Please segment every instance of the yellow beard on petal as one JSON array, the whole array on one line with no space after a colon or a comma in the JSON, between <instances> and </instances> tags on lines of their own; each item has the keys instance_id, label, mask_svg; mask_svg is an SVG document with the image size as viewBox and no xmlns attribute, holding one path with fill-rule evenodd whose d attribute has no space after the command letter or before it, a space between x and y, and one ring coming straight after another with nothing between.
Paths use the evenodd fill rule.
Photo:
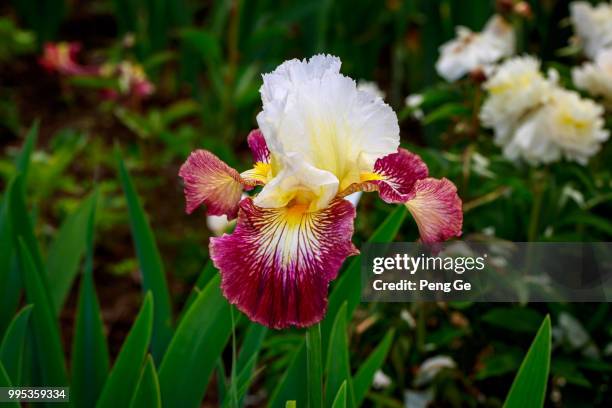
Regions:
<instances>
[{"instance_id":1,"label":"yellow beard on petal","mask_svg":"<svg viewBox=\"0 0 612 408\"><path fill-rule=\"evenodd\" d=\"M297 203L287 207L286 214L287 224L289 227L293 227L297 226L301 223L305 213L307 213L309 205L304 203Z\"/></svg>"},{"instance_id":2,"label":"yellow beard on petal","mask_svg":"<svg viewBox=\"0 0 612 408\"><path fill-rule=\"evenodd\" d=\"M372 172L362 172L360 175L360 182L372 181L377 180L382 180L385 178L380 174Z\"/></svg>"},{"instance_id":3,"label":"yellow beard on petal","mask_svg":"<svg viewBox=\"0 0 612 408\"><path fill-rule=\"evenodd\" d=\"M266 183L273 177L272 172L272 167L269 163L259 162L255 162L253 169L248 170L240 174L242 177L248 180L253 180L258 181L264 184Z\"/></svg>"}]
</instances>

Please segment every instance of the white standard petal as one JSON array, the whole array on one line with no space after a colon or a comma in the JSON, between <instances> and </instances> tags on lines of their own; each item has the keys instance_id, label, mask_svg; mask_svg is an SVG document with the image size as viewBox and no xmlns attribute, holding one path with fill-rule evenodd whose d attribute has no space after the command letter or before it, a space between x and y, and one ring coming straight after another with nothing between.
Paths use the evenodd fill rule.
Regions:
<instances>
[{"instance_id":1,"label":"white standard petal","mask_svg":"<svg viewBox=\"0 0 612 408\"><path fill-rule=\"evenodd\" d=\"M588 2L581 1L570 3L570 17L579 42L582 46L586 55L590 58L595 59L598 53L606 48L612 47L612 4L603 2L593 7Z\"/></svg>"},{"instance_id":2,"label":"white standard petal","mask_svg":"<svg viewBox=\"0 0 612 408\"><path fill-rule=\"evenodd\" d=\"M482 33L476 33L464 27L458 26L456 32L456 38L440 46L440 56L436 64L436 69L439 75L449 82L453 82L477 68L484 67L498 61L504 57L514 54L515 44L515 35L511 26L502 17L495 15L488 21Z\"/></svg>"},{"instance_id":3,"label":"white standard petal","mask_svg":"<svg viewBox=\"0 0 612 408\"><path fill-rule=\"evenodd\" d=\"M395 152L399 145L399 127L396 113L379 98L368 92L358 90L355 81L338 73L339 60L333 57L317 56L307 61L294 61L284 64L271 74L265 75L262 90L264 109L256 118L273 156L284 157L297 154L311 166L334 175L342 188L359 181L360 172L372 171L375 161L379 158Z\"/></svg>"}]
</instances>

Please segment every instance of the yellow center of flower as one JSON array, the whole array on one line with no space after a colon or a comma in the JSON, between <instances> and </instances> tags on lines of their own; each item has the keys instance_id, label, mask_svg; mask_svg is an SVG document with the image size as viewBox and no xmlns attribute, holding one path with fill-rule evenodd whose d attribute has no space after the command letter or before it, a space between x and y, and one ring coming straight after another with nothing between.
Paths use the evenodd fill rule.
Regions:
<instances>
[{"instance_id":1,"label":"yellow center of flower","mask_svg":"<svg viewBox=\"0 0 612 408\"><path fill-rule=\"evenodd\" d=\"M286 218L288 226L295 226L301 223L304 215L309 209L309 205L302 203L295 203L287 207L286 214Z\"/></svg>"},{"instance_id":2,"label":"yellow center of flower","mask_svg":"<svg viewBox=\"0 0 612 408\"><path fill-rule=\"evenodd\" d=\"M512 78L512 81L507 80L492 85L488 88L490 93L495 95L505 93L513 90L529 88L538 75L538 73L534 72L526 72Z\"/></svg>"},{"instance_id":3,"label":"yellow center of flower","mask_svg":"<svg viewBox=\"0 0 612 408\"><path fill-rule=\"evenodd\" d=\"M570 112L563 111L558 117L559 122L564 126L574 128L580 131L587 129L589 125L589 121L574 117Z\"/></svg>"},{"instance_id":4,"label":"yellow center of flower","mask_svg":"<svg viewBox=\"0 0 612 408\"><path fill-rule=\"evenodd\" d=\"M66 43L61 42L63 43L58 44L57 47L57 53L58 65L61 66L68 65L70 62L70 52L69 45Z\"/></svg>"}]
</instances>

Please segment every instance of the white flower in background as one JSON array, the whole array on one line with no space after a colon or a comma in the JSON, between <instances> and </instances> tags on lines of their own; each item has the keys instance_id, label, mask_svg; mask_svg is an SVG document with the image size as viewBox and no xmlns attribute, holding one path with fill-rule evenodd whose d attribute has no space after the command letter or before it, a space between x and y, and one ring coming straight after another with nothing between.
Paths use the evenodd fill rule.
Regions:
<instances>
[{"instance_id":1,"label":"white flower in background","mask_svg":"<svg viewBox=\"0 0 612 408\"><path fill-rule=\"evenodd\" d=\"M585 208L585 203L584 194L580 191L570 185L565 185L562 190L560 200L560 206L563 207L570 201L572 201L581 208Z\"/></svg>"},{"instance_id":2,"label":"white flower in background","mask_svg":"<svg viewBox=\"0 0 612 408\"><path fill-rule=\"evenodd\" d=\"M562 157L585 165L589 158L599 151L602 143L608 139L610 133L604 129L603 108L591 100L582 98L575 92L557 88L552 91L549 102L540 108L530 113L518 126L511 141L504 146L504 154L511 159L522 158L530 164L549 163L558 160Z\"/></svg>"},{"instance_id":3,"label":"white flower in background","mask_svg":"<svg viewBox=\"0 0 612 408\"><path fill-rule=\"evenodd\" d=\"M569 160L573 160L585 165L589 158L599 151L602 143L609 138L609 131L604 129L603 108L589 99L581 98L578 93L561 89L554 91L552 102L545 107L549 135L559 147L564 156Z\"/></svg>"},{"instance_id":4,"label":"white flower in background","mask_svg":"<svg viewBox=\"0 0 612 408\"><path fill-rule=\"evenodd\" d=\"M357 90L367 92L373 95L382 99L384 99L386 96L385 92L381 90L381 89L376 82L363 80L359 80L357 84Z\"/></svg>"},{"instance_id":5,"label":"white flower in background","mask_svg":"<svg viewBox=\"0 0 612 408\"><path fill-rule=\"evenodd\" d=\"M427 408L434 399L435 395L433 388L428 388L422 391L418 390L406 390L404 393L404 408Z\"/></svg>"},{"instance_id":6,"label":"white flower in background","mask_svg":"<svg viewBox=\"0 0 612 408\"><path fill-rule=\"evenodd\" d=\"M494 15L487 23L482 32L476 33L465 27L460 26L455 30L458 37L440 46L440 57L436 64L437 73L446 80L452 82L477 68L483 68L505 57L512 55L515 51L515 36L513 28L500 16Z\"/></svg>"},{"instance_id":7,"label":"white flower in background","mask_svg":"<svg viewBox=\"0 0 612 408\"><path fill-rule=\"evenodd\" d=\"M496 144L502 146L504 155L511 160L522 159L531 164L548 163L558 160L562 157L584 164L599 150L603 141L607 140L609 132L603 128L603 108L590 100L581 98L578 93L565 90L557 84L558 74L553 70L546 79L539 71L540 63L533 57L517 57L503 63L483 87L490 93L480 112L480 118L483 125L494 130Z\"/></svg>"},{"instance_id":8,"label":"white flower in background","mask_svg":"<svg viewBox=\"0 0 612 408\"><path fill-rule=\"evenodd\" d=\"M229 231L231 225L235 224L235 220L229 221L227 215L223 214L224 215L207 215L206 220L206 224L209 230L216 236L220 236Z\"/></svg>"},{"instance_id":9,"label":"white flower in background","mask_svg":"<svg viewBox=\"0 0 612 408\"><path fill-rule=\"evenodd\" d=\"M509 140L520 118L530 110L539 106L547 100L553 87L553 81L546 79L540 72L540 62L535 58L528 56L511 58L499 66L491 78L484 83L484 88L489 92L489 96L481 108L480 119L484 126L493 128L495 136L495 143L504 144Z\"/></svg>"},{"instance_id":10,"label":"white flower in background","mask_svg":"<svg viewBox=\"0 0 612 408\"><path fill-rule=\"evenodd\" d=\"M408 107L415 109L419 108L423 101L424 100L423 95L419 94L412 94L407 97L406 98L405 102Z\"/></svg>"},{"instance_id":11,"label":"white flower in background","mask_svg":"<svg viewBox=\"0 0 612 408\"><path fill-rule=\"evenodd\" d=\"M438 356L431 357L425 360L418 369L414 383L415 387L420 387L431 382L442 369L452 369L456 367L456 363L451 357L444 355L436 355Z\"/></svg>"},{"instance_id":12,"label":"white flower in background","mask_svg":"<svg viewBox=\"0 0 612 408\"><path fill-rule=\"evenodd\" d=\"M490 178L495 178L496 174L490 170L490 160L485 156L484 156L478 152L474 152L472 156L472 168L475 173L483 177Z\"/></svg>"},{"instance_id":13,"label":"white flower in background","mask_svg":"<svg viewBox=\"0 0 612 408\"><path fill-rule=\"evenodd\" d=\"M224 233L228 233L236 224L236 219L229 220L227 214L218 215L214 215L208 214L206 217L206 224L209 230L216 236L222 236ZM244 199L248 197L247 193L242 193L241 199Z\"/></svg>"},{"instance_id":14,"label":"white flower in background","mask_svg":"<svg viewBox=\"0 0 612 408\"><path fill-rule=\"evenodd\" d=\"M553 338L557 344L561 343L574 350L580 350L583 355L590 358L596 359L600 357L600 352L596 344L591 338L589 334L580 321L573 316L565 312L561 312L558 319L558 325L553 328Z\"/></svg>"},{"instance_id":15,"label":"white flower in background","mask_svg":"<svg viewBox=\"0 0 612 408\"><path fill-rule=\"evenodd\" d=\"M423 95L419 94L412 94L405 98L405 103L407 107L411 109L411 112L414 117L419 120L423 118L424 116L423 110L421 109L421 105L424 99Z\"/></svg>"},{"instance_id":16,"label":"white flower in background","mask_svg":"<svg viewBox=\"0 0 612 408\"><path fill-rule=\"evenodd\" d=\"M401 319L407 323L410 328L415 328L416 326L416 321L415 319L410 312L406 309L402 309L402 310L400 314Z\"/></svg>"},{"instance_id":17,"label":"white flower in background","mask_svg":"<svg viewBox=\"0 0 612 408\"><path fill-rule=\"evenodd\" d=\"M381 389L387 388L391 385L391 381L390 377L385 374L382 370L377 370L375 373L372 384L374 388Z\"/></svg>"},{"instance_id":18,"label":"white flower in background","mask_svg":"<svg viewBox=\"0 0 612 408\"><path fill-rule=\"evenodd\" d=\"M601 3L594 7L587 2L579 1L570 4L570 12L571 18L578 41L583 48L585 54L591 59L595 59L598 53L604 49L612 47L612 3Z\"/></svg>"},{"instance_id":19,"label":"white flower in background","mask_svg":"<svg viewBox=\"0 0 612 408\"><path fill-rule=\"evenodd\" d=\"M598 53L594 63L586 63L581 67L575 68L572 72L573 81L577 87L588 92L594 96L602 96L607 106L612 107L612 48Z\"/></svg>"}]
</instances>

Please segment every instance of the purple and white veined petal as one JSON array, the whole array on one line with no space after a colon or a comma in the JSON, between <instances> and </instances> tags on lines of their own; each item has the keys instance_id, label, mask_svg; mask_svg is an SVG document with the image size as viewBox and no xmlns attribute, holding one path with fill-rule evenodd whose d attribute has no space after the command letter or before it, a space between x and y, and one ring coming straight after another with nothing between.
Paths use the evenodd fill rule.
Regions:
<instances>
[{"instance_id":1,"label":"purple and white veined petal","mask_svg":"<svg viewBox=\"0 0 612 408\"><path fill-rule=\"evenodd\" d=\"M405 204L417 223L422 242L429 244L432 243L442 242L453 237L461 236L463 219L462 204L461 200L457 194L457 190L454 184L446 178L438 179L430 178L426 178L417 181L414 186L414 197L406 202Z\"/></svg>"},{"instance_id":2,"label":"purple and white veined petal","mask_svg":"<svg viewBox=\"0 0 612 408\"><path fill-rule=\"evenodd\" d=\"M263 134L260 129L253 129L249 134L247 138L247 142L250 149L252 153L254 163L270 163L270 152L267 145Z\"/></svg>"},{"instance_id":3,"label":"purple and white veined petal","mask_svg":"<svg viewBox=\"0 0 612 408\"><path fill-rule=\"evenodd\" d=\"M252 320L272 328L280 329L292 326L305 327L322 320L327 307L327 295L329 282L336 278L339 268L347 257L358 253L351 241L355 208L345 199L334 200L327 208L309 213L304 205L274 209L257 207L249 197L241 201L237 226L232 234L211 239L210 250L212 260L221 273L223 293L228 300L242 311Z\"/></svg>"},{"instance_id":4,"label":"purple and white veined petal","mask_svg":"<svg viewBox=\"0 0 612 408\"><path fill-rule=\"evenodd\" d=\"M207 215L227 215L229 219L235 218L238 212L239 204L243 190L243 181L238 172L229 166L209 151L201 150L193 151L180 169L179 175L184 181L184 191L186 199L186 212L191 214L199 205L205 205Z\"/></svg>"},{"instance_id":5,"label":"purple and white veined petal","mask_svg":"<svg viewBox=\"0 0 612 408\"><path fill-rule=\"evenodd\" d=\"M247 138L248 145L252 153L254 164L253 168L241 173L241 176L246 183L251 186L258 185L266 185L273 177L270 151L267 146L266 142L262 133L258 128L250 132Z\"/></svg>"},{"instance_id":6,"label":"purple and white veined petal","mask_svg":"<svg viewBox=\"0 0 612 408\"><path fill-rule=\"evenodd\" d=\"M428 177L428 169L426 165L419 156L400 147L397 152L386 156L377 160L374 166L374 171L369 173L362 173L361 178L362 182L354 184L340 194L345 196L356 191L378 191L381 198L388 203L404 203L414 196L414 186L417 181Z\"/></svg>"},{"instance_id":7,"label":"purple and white veined petal","mask_svg":"<svg viewBox=\"0 0 612 408\"><path fill-rule=\"evenodd\" d=\"M410 152L406 149L400 148L397 153L389 155L377 160L374 169L374 173L382 177L380 180L372 180L371 183L377 185L381 199L388 203L403 203L414 196L414 187L416 182L421 179L428 177L428 169L426 165L418 155Z\"/></svg>"}]
</instances>

